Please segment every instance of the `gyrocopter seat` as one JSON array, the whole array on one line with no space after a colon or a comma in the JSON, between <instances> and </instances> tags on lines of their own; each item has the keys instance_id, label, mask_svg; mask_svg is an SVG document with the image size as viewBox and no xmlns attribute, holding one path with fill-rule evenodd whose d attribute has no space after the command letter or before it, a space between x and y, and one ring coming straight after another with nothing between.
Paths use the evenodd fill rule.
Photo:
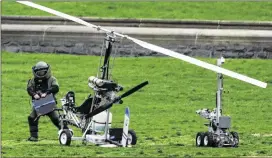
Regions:
<instances>
[{"instance_id":1,"label":"gyrocopter seat","mask_svg":"<svg viewBox=\"0 0 272 158\"><path fill-rule=\"evenodd\" d=\"M92 97L89 96L80 106L76 106L75 99L75 93L73 91L69 91L65 96L66 102L64 105L64 106L68 106L67 107L72 109L77 113L83 114L87 114L90 113L92 102Z\"/></svg>"},{"instance_id":2,"label":"gyrocopter seat","mask_svg":"<svg viewBox=\"0 0 272 158\"><path fill-rule=\"evenodd\" d=\"M65 96L66 101L65 106L72 107L76 106L75 105L75 93L73 91L69 91Z\"/></svg>"},{"instance_id":3,"label":"gyrocopter seat","mask_svg":"<svg viewBox=\"0 0 272 158\"><path fill-rule=\"evenodd\" d=\"M74 113L82 115L86 115L90 113L91 111L92 101L93 99L90 95L80 106L76 106L75 99L75 94L73 91L69 91L65 96L66 102L64 105L65 106L67 106L67 108L71 109ZM94 124L93 125L96 133L97 132L104 131L105 125L106 125L107 117L107 113L106 111L102 111L102 112L94 116L92 120L93 120ZM108 124L110 128L111 126L112 119L112 115L110 112L109 116L109 120Z\"/></svg>"}]
</instances>

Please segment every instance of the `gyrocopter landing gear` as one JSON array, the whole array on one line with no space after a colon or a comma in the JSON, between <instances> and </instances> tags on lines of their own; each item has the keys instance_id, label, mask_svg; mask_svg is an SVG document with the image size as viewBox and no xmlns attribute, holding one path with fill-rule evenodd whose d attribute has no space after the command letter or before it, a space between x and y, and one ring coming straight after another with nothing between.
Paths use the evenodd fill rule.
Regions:
<instances>
[{"instance_id":1,"label":"gyrocopter landing gear","mask_svg":"<svg viewBox=\"0 0 272 158\"><path fill-rule=\"evenodd\" d=\"M239 143L239 136L237 132L231 132L229 131L231 124L231 118L228 116L222 116L222 103L223 81L223 75L219 73L217 75L218 85L218 89L216 93L216 107L212 112L208 109L201 109L196 111L197 114L204 118L209 119L209 123L205 124L208 128L208 132L198 132L196 136L195 143L196 141L196 146L201 147L227 147L225 146L234 147L238 147ZM221 58L217 60L217 66L221 66L224 62L225 61L223 57L221 57Z\"/></svg>"},{"instance_id":2,"label":"gyrocopter landing gear","mask_svg":"<svg viewBox=\"0 0 272 158\"><path fill-rule=\"evenodd\" d=\"M62 130L59 135L59 141L61 145L68 145L69 146L71 142L72 138L72 134L70 130L64 129L66 130Z\"/></svg>"}]
</instances>

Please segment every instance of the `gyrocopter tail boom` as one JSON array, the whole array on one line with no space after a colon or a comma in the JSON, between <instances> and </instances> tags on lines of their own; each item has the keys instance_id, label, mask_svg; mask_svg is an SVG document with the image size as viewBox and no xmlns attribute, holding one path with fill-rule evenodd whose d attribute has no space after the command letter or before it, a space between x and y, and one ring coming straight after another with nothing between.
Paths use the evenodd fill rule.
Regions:
<instances>
[{"instance_id":1,"label":"gyrocopter tail boom","mask_svg":"<svg viewBox=\"0 0 272 158\"><path fill-rule=\"evenodd\" d=\"M139 45L147 49L160 53L179 59L198 66L218 73L221 73L230 77L235 78L242 81L258 86L262 88L266 88L267 87L267 83L254 79L238 73L228 70L212 64L207 63L202 61L182 54L160 47L156 45L151 44L122 34L108 30L99 26L94 25L83 20L64 13L36 4L32 2L26 1L16 1L19 3L35 8L42 10L47 12L64 18L86 26L89 27L96 29L99 31L103 31L108 33L112 33L119 37L126 38Z\"/></svg>"}]
</instances>

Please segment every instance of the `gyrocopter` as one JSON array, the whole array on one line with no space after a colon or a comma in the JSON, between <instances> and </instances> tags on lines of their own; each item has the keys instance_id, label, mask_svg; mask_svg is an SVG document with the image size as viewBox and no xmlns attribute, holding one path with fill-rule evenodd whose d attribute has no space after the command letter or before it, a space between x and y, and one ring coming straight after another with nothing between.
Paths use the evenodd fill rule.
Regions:
<instances>
[{"instance_id":1,"label":"gyrocopter","mask_svg":"<svg viewBox=\"0 0 272 158\"><path fill-rule=\"evenodd\" d=\"M94 92L93 96L90 94L86 100L79 106L76 106L75 101L75 94L73 91L69 91L65 96L65 97L61 99L62 105L62 109L54 109L63 112L60 116L61 126L62 128L59 132L59 140L60 144L65 145L70 145L71 140L80 140L84 143L91 142L91 143L105 147L114 147L121 146L125 147L135 145L137 141L137 137L134 130L129 130L128 125L129 127L130 112L127 106L125 110L124 124L123 128L111 128L112 120L112 115L110 111L110 107L114 104L121 104L123 103L122 99L128 96L137 91L143 87L148 84L148 80L142 83L133 88L119 96L117 94L118 92L123 90L123 87L110 79L110 58L112 47L112 45L115 41L115 37L111 34L107 34L107 37L105 38L106 48L103 65L101 67L101 75L96 77L91 75L88 80L88 85ZM82 137L74 137L72 130L68 129L68 125L72 125L82 130Z\"/></svg>"},{"instance_id":2,"label":"gyrocopter","mask_svg":"<svg viewBox=\"0 0 272 158\"><path fill-rule=\"evenodd\" d=\"M121 91L122 87L110 79L108 75L109 71L108 69L111 46L116 37L129 40L144 48L176 58L195 65L215 72L224 75L264 88L267 88L267 83L248 77L212 64L207 63L197 59L154 45L141 40L106 29L100 26L97 26L72 16L34 3L29 1L16 1L19 3L35 8L39 9L86 26L106 33L106 51L104 59L104 63L101 68L102 72L101 76L96 76L89 77L89 87L93 89L94 93L94 96L90 96L81 106L75 106L75 96L74 92L68 92L66 96L62 100L62 106L61 110L65 113L61 117L63 128L60 133L59 140L61 144L68 145L73 138L82 140L84 142L91 142L100 145L108 145L108 144L125 147L136 143L136 137L135 132L128 130L129 111L127 107L126 111L124 124L124 128L110 130L111 120L111 114L109 111L113 104L121 103L123 98L133 93L148 84L147 81L142 83L121 95L122 96L117 96L117 92ZM83 135L82 137L77 138L73 136L73 132L67 128L68 123L82 129ZM100 135L103 130L104 134Z\"/></svg>"}]
</instances>

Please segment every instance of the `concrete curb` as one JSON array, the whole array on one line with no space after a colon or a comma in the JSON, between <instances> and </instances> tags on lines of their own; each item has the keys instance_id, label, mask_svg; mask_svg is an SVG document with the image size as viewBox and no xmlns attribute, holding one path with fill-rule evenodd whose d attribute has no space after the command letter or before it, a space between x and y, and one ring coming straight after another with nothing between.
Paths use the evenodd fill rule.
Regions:
<instances>
[{"instance_id":1,"label":"concrete curb","mask_svg":"<svg viewBox=\"0 0 272 158\"><path fill-rule=\"evenodd\" d=\"M91 23L100 24L103 26L115 26L138 27L153 27L176 28L206 28L223 29L227 28L228 29L251 29L268 30L272 30L272 21L240 21L218 20L180 20L158 19L128 19L106 18L98 18L82 17L82 19L86 21ZM46 17L40 16L2 16L2 24L39 24L70 25L77 25L77 24L68 20L59 17L51 16L53 17L44 16Z\"/></svg>"},{"instance_id":2,"label":"concrete curb","mask_svg":"<svg viewBox=\"0 0 272 158\"><path fill-rule=\"evenodd\" d=\"M260 38L272 38L272 30L249 30L227 29L198 29L164 28L143 28L121 27L104 27L104 28L115 31L119 33L130 35L149 35L156 36L154 35L161 36L187 36L220 37L230 37L255 38L253 37ZM42 25L16 25L2 24L2 32L8 31L17 32L36 32L69 33L105 33L103 32L95 30L97 29L90 28L83 26L74 26Z\"/></svg>"}]
</instances>

